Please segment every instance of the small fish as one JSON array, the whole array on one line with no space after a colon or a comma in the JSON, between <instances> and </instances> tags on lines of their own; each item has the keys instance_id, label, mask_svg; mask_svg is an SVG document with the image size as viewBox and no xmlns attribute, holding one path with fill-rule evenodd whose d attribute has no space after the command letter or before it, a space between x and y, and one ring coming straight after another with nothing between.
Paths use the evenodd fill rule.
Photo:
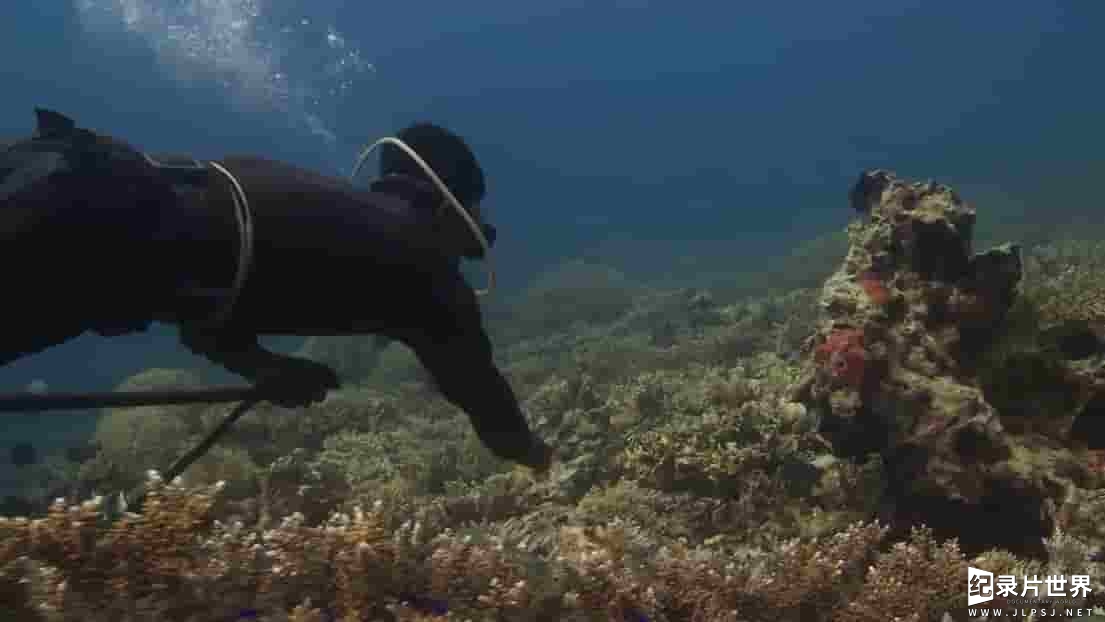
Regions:
<instances>
[{"instance_id":1,"label":"small fish","mask_svg":"<svg viewBox=\"0 0 1105 622\"><path fill-rule=\"evenodd\" d=\"M10 450L10 462L17 467L24 467L36 463L38 459L36 448L30 443L24 442L20 442L13 445Z\"/></svg>"}]
</instances>

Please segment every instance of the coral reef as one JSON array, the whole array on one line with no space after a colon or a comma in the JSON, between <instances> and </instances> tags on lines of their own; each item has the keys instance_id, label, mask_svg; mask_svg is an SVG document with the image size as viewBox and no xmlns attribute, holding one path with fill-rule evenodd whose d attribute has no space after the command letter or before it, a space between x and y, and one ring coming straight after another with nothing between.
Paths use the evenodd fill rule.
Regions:
<instances>
[{"instance_id":1,"label":"coral reef","mask_svg":"<svg viewBox=\"0 0 1105 622\"><path fill-rule=\"evenodd\" d=\"M385 339L374 336L358 336L356 337L312 337L307 339L296 354L328 365L337 372L344 383L356 383L362 381L376 370L381 358L381 352L388 346Z\"/></svg>"},{"instance_id":2,"label":"coral reef","mask_svg":"<svg viewBox=\"0 0 1105 622\"><path fill-rule=\"evenodd\" d=\"M515 329L532 334L546 334L571 328L575 325L599 324L612 321L626 312L632 307L637 288L624 274L612 268L590 262L576 260L559 265L542 274L518 298L511 307L516 319Z\"/></svg>"},{"instance_id":3,"label":"coral reef","mask_svg":"<svg viewBox=\"0 0 1105 622\"><path fill-rule=\"evenodd\" d=\"M332 515L315 527L294 513L270 528L249 528L240 522L224 523L212 517L221 485L196 489L162 481L154 473L143 513L105 522L98 498L69 508L59 501L43 519L0 519L0 607L24 620L226 620L245 619L280 620L426 620L450 617L478 620L697 620L874 622L889 619L934 620L961 607L964 570L969 562L994 566L1003 558L992 555L969 561L953 542L938 543L927 530L915 530L905 542L882 549L886 529L875 524L856 523L828 536L778 541L768 553L743 556L674 541L659 548L637 528L615 520L603 527L562 527L543 557L494 533L474 536L421 523L417 514L398 524L382 503Z\"/></svg>"},{"instance_id":4,"label":"coral reef","mask_svg":"<svg viewBox=\"0 0 1105 622\"><path fill-rule=\"evenodd\" d=\"M1034 278L1034 286L1026 293L1036 301L1040 313L1046 322L1059 323L1070 321L1079 321L1097 325L1105 324L1105 244L1100 241L1066 240L1040 247L1030 255L1030 273Z\"/></svg>"},{"instance_id":5,"label":"coral reef","mask_svg":"<svg viewBox=\"0 0 1105 622\"><path fill-rule=\"evenodd\" d=\"M1029 378L1039 389L1034 394L1046 400L1045 406L1064 415L1074 414L1069 437L1096 451L1105 447L1105 341L1105 243L1073 239L1057 241L1038 248L1028 255L1026 263L1030 279L1024 293L1030 310L1024 323L1037 327L1037 331L1021 330L1012 344L998 352L1003 363L1017 368L1019 380ZM1007 391L1011 398L1018 391Z\"/></svg>"},{"instance_id":6,"label":"coral reef","mask_svg":"<svg viewBox=\"0 0 1105 622\"><path fill-rule=\"evenodd\" d=\"M97 435L102 445L53 503L29 510L33 517L0 520L0 618L31 621L248 620L308 622L426 620L702 622L960 622L966 619L966 566L1015 575L1089 574L1091 597L1069 600L1071 608L1100 606L1104 534L1097 518L1105 505L1105 362L1090 301L1105 249L1079 243L971 252L975 212L944 185L907 183L878 170L864 175L851 196L864 221L794 251L762 274L738 276L729 289L648 290L595 263L571 262L549 274L490 320L500 362L519 394L531 423L564 457L541 479L494 458L478 443L466 418L440 399L406 348L363 339L312 339L301 352L339 367L351 386L311 408L289 409L262 404L239 422L218 447L173 483L152 476L219 420L224 407L130 409L106 412ZM115 508L109 493L147 479L152 489L141 508ZM165 386L199 381L185 371L151 370L128 384Z\"/></svg>"},{"instance_id":7,"label":"coral reef","mask_svg":"<svg viewBox=\"0 0 1105 622\"><path fill-rule=\"evenodd\" d=\"M957 537L965 548L976 553L995 546L1037 557L1046 556L1042 542L1053 530L1053 509L1066 490L1047 468L1033 468L1023 462L1024 440L1014 438L1003 424L1017 419L1014 403L1063 391L1066 366L1018 368L1024 349L1014 347L998 364L994 353L1008 336L1009 316L1016 303L1023 269L1020 248L1009 244L972 254L971 241L976 213L948 187L932 183L908 183L883 170L863 174L852 193L852 205L867 218L850 226L850 249L838 271L826 281L820 301L824 316L810 344L812 364L798 391L799 399L822 419L820 429L839 456L857 458L878 453L888 472L883 517L898 530L925 523L943 537ZM1034 421L1071 413L1076 398L1060 406L1053 399L1043 411L1031 409ZM1033 336L1038 327L1033 322L1028 329Z\"/></svg>"}]
</instances>

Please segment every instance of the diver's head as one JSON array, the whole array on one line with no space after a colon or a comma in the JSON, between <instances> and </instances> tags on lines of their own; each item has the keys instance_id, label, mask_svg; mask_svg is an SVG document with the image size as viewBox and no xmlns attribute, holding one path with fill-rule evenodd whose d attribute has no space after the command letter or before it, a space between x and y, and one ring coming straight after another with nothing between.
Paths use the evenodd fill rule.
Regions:
<instances>
[{"instance_id":1,"label":"diver's head","mask_svg":"<svg viewBox=\"0 0 1105 622\"><path fill-rule=\"evenodd\" d=\"M394 137L405 143L421 156L463 205L470 209L482 201L486 193L484 174L475 156L463 139L448 130L431 123L417 123L400 130ZM429 181L424 171L413 160L394 145L386 144L381 147L380 164L380 175L403 174Z\"/></svg>"},{"instance_id":2,"label":"diver's head","mask_svg":"<svg viewBox=\"0 0 1105 622\"><path fill-rule=\"evenodd\" d=\"M481 228L490 245L494 243L496 232L494 227L486 223L480 204L486 193L484 173L473 152L461 137L442 127L428 122L421 122L405 127L394 136L415 151L431 168ZM394 174L407 175L421 180L430 181L422 167L399 148L391 144L383 144L380 149L379 172L381 177ZM483 250L471 237L463 223L458 222L447 226L451 229L455 229L463 239L467 248L462 254L471 258L483 256ZM455 217L450 208L443 211L448 219Z\"/></svg>"}]
</instances>

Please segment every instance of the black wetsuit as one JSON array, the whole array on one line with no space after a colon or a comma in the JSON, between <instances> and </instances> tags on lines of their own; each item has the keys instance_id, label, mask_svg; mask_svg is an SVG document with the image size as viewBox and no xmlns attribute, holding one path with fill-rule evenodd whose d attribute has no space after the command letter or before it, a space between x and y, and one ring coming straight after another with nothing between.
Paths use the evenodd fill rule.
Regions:
<instances>
[{"instance_id":1,"label":"black wetsuit","mask_svg":"<svg viewBox=\"0 0 1105 622\"><path fill-rule=\"evenodd\" d=\"M409 346L431 375L440 392L468 415L479 437L498 456L532 466L546 467L552 451L531 432L510 385L495 366L475 293L461 275L456 251L449 249L435 213L442 201L432 187L416 179L395 176L378 181L365 190L344 181L264 158L238 157L219 160L243 185L253 217L254 250L251 270L227 323L214 328L205 322L224 300L190 292L227 289L234 277L238 250L238 233L228 181L212 169L205 192L180 194L154 170L137 161L118 157L94 166L59 173L0 200L0 253L21 271L6 299L19 310L5 323L0 364L62 342L90 329L109 334L144 328L154 319L178 324L189 347L249 379L263 366L303 363L299 360L258 350L257 335L382 335Z\"/></svg>"}]
</instances>

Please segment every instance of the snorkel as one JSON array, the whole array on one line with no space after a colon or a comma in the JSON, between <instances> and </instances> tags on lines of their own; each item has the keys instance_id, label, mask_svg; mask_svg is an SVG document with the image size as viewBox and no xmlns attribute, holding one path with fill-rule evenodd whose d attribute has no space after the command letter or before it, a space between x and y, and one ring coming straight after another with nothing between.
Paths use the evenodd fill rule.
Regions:
<instances>
[{"instance_id":1,"label":"snorkel","mask_svg":"<svg viewBox=\"0 0 1105 622\"><path fill-rule=\"evenodd\" d=\"M483 251L483 257L487 279L487 286L483 289L476 289L477 296L484 296L490 293L495 284L495 274L490 262L490 244L480 225L472 217L456 197L433 170L426 161L404 142L394 137L383 137L364 148L356 160L349 179L354 181L368 157L376 148L384 144L390 144L400 149L418 165L442 194L448 203L465 222Z\"/></svg>"}]
</instances>

